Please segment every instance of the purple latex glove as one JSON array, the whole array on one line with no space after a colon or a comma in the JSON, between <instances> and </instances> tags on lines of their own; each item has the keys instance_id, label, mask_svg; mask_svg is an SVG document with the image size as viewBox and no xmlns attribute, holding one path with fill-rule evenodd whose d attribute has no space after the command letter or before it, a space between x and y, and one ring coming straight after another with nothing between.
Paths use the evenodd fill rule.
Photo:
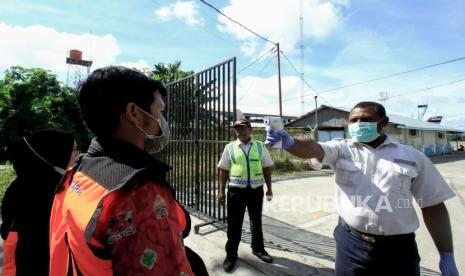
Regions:
<instances>
[{"instance_id":1,"label":"purple latex glove","mask_svg":"<svg viewBox=\"0 0 465 276\"><path fill-rule=\"evenodd\" d=\"M280 141L282 141L282 145L283 149L288 150L294 145L294 138L290 136L289 135L285 130L276 131L272 128L268 126L266 128L267 136L266 134L265 144L271 146Z\"/></svg>"},{"instance_id":2,"label":"purple latex glove","mask_svg":"<svg viewBox=\"0 0 465 276\"><path fill-rule=\"evenodd\" d=\"M453 252L440 252L440 260L439 267L443 276L458 276L458 270L454 259L454 255Z\"/></svg>"}]
</instances>

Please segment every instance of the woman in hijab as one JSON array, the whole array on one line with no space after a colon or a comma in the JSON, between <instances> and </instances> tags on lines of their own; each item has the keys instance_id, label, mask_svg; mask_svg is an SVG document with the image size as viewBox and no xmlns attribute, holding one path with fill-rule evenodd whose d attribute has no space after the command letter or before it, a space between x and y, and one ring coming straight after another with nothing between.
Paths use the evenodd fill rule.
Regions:
<instances>
[{"instance_id":1,"label":"woman in hijab","mask_svg":"<svg viewBox=\"0 0 465 276\"><path fill-rule=\"evenodd\" d=\"M3 275L49 275L49 226L50 214L56 188L76 157L77 151L73 135L57 130L42 130L26 136L19 140L12 149L12 161L17 177L10 185L6 192L1 207L2 215L1 236L4 241L4 258Z\"/></svg>"}]
</instances>

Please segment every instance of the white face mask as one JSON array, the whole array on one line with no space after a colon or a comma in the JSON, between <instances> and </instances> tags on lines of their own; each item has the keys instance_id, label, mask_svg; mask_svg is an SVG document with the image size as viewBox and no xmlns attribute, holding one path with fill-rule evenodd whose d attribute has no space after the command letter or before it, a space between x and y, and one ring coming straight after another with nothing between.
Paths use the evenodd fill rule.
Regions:
<instances>
[{"instance_id":1,"label":"white face mask","mask_svg":"<svg viewBox=\"0 0 465 276\"><path fill-rule=\"evenodd\" d=\"M60 174L61 175L65 175L67 171L68 170L62 169L64 168L58 167L53 165L44 158L34 150L34 149L28 142L24 136L23 139L24 140L26 144L32 152L44 162L54 169L54 171Z\"/></svg>"},{"instance_id":2,"label":"white face mask","mask_svg":"<svg viewBox=\"0 0 465 276\"><path fill-rule=\"evenodd\" d=\"M159 120L155 118L150 114L141 108L137 106L136 107L140 110L146 115L158 123L161 131L161 135L157 136L153 134L149 134L135 123L135 127L139 129L145 136L145 141L144 150L150 154L153 155L162 151L168 144L170 136L170 131L169 126L166 120L162 114Z\"/></svg>"}]
</instances>

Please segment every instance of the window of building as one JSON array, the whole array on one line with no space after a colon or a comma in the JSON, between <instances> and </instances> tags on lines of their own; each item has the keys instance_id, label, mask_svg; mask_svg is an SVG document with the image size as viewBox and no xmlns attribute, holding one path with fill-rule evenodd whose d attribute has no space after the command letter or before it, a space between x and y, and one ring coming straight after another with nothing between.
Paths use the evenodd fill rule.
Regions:
<instances>
[{"instance_id":1,"label":"window of building","mask_svg":"<svg viewBox=\"0 0 465 276\"><path fill-rule=\"evenodd\" d=\"M438 132L438 137L439 139L443 139L444 136L442 132Z\"/></svg>"},{"instance_id":2,"label":"window of building","mask_svg":"<svg viewBox=\"0 0 465 276\"><path fill-rule=\"evenodd\" d=\"M417 130L415 129L409 129L409 135L413 136L417 136Z\"/></svg>"}]
</instances>

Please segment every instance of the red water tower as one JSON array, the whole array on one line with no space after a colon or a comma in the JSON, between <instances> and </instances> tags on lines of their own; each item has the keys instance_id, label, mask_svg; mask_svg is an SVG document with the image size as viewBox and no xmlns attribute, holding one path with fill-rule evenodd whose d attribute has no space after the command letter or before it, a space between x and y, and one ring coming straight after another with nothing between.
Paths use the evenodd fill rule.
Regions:
<instances>
[{"instance_id":1,"label":"red water tower","mask_svg":"<svg viewBox=\"0 0 465 276\"><path fill-rule=\"evenodd\" d=\"M90 67L92 66L92 61L90 60L83 60L82 58L83 54L82 51L75 49L71 49L68 53L66 60L66 63L69 65L68 70L66 85L68 85L69 79L70 70L72 70L74 75L74 83L76 86L80 82L82 75L81 69L84 67L87 71L87 75L89 75L90 71Z\"/></svg>"}]
</instances>

